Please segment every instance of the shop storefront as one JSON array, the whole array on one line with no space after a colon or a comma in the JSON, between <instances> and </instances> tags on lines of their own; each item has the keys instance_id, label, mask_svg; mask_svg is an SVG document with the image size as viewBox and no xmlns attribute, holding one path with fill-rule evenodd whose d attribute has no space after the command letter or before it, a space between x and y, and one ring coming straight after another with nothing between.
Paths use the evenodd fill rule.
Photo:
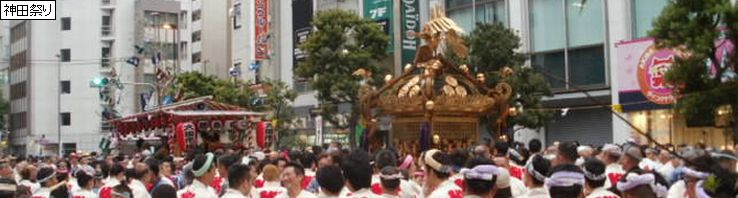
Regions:
<instances>
[{"instance_id":1,"label":"shop storefront","mask_svg":"<svg viewBox=\"0 0 738 198\"><path fill-rule=\"evenodd\" d=\"M685 54L679 51L668 49L659 49L655 47L653 39L646 38L623 42L617 44L617 50L618 68L614 71L618 72L618 90L619 104L614 105L615 109L623 112L631 123L641 130L647 133L659 143L677 145L683 144L694 145L699 143L720 148L729 148L733 143L730 126L725 122L721 122L727 111L717 107L714 115L707 115L696 118L687 118L671 109L672 105L676 102L676 98L672 92L672 87L665 80L665 74L671 67L675 59ZM631 135L639 135L636 130L630 128Z\"/></svg>"}]
</instances>

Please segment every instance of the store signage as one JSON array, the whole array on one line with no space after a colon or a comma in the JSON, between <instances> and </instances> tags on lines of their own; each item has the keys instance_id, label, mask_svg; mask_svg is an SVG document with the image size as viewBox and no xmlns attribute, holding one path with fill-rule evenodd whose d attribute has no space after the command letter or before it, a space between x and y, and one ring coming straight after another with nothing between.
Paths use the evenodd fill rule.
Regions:
<instances>
[{"instance_id":1,"label":"store signage","mask_svg":"<svg viewBox=\"0 0 738 198\"><path fill-rule=\"evenodd\" d=\"M269 27L269 0L255 0L255 12L254 10L255 18L254 23L255 29L254 27L255 59L258 60L263 60L268 59L268 49Z\"/></svg>"},{"instance_id":2,"label":"store signage","mask_svg":"<svg viewBox=\"0 0 738 198\"><path fill-rule=\"evenodd\" d=\"M313 29L311 23L313 16L313 0L292 0L292 15L293 25L292 29L293 33L293 56L294 66L297 67L301 62L305 60L306 56L305 52L299 48L300 45L306 42Z\"/></svg>"},{"instance_id":3,"label":"store signage","mask_svg":"<svg viewBox=\"0 0 738 198\"><path fill-rule=\"evenodd\" d=\"M393 16L393 1L389 0L364 0L363 12L364 18L366 18L374 21L381 26L384 31L389 37L389 44L387 50L388 54L389 53L393 52L394 47L393 42L394 41L392 24ZM415 12L417 13L417 8Z\"/></svg>"},{"instance_id":4,"label":"store signage","mask_svg":"<svg viewBox=\"0 0 738 198\"><path fill-rule=\"evenodd\" d=\"M656 104L666 105L674 103L676 100L673 94L673 86L667 83L665 79L666 72L670 70L675 60L680 54L679 52L669 49L658 49L655 45L651 45L641 56L638 64L637 75L640 89L643 95L650 101Z\"/></svg>"},{"instance_id":5,"label":"store signage","mask_svg":"<svg viewBox=\"0 0 738 198\"><path fill-rule=\"evenodd\" d=\"M419 45L419 39L415 35L416 32L420 32L419 9L419 0L401 0L401 44L402 46L401 65L405 65L409 63L413 63L418 45Z\"/></svg>"}]
</instances>

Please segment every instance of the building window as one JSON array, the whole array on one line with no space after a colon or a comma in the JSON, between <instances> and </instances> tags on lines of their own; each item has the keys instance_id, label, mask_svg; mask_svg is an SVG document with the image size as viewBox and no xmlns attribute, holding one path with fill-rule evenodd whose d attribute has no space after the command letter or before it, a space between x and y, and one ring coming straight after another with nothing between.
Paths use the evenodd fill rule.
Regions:
<instances>
[{"instance_id":1,"label":"building window","mask_svg":"<svg viewBox=\"0 0 738 198\"><path fill-rule=\"evenodd\" d=\"M604 29L604 16L602 12L602 0L581 1L577 0L554 1L546 0L530 0L531 49L532 53L531 62L532 66L551 75L546 78L554 89L564 90L569 88L564 81L576 86L599 87L606 85L605 78Z\"/></svg>"},{"instance_id":2,"label":"building window","mask_svg":"<svg viewBox=\"0 0 738 198\"><path fill-rule=\"evenodd\" d=\"M26 128L27 126L27 113L25 112L22 112L18 113L11 113L9 118L9 122L10 126L9 125L10 130L14 130Z\"/></svg>"},{"instance_id":3,"label":"building window","mask_svg":"<svg viewBox=\"0 0 738 198\"><path fill-rule=\"evenodd\" d=\"M71 18L69 17L62 17L61 20L61 30L71 30Z\"/></svg>"},{"instance_id":4,"label":"building window","mask_svg":"<svg viewBox=\"0 0 738 198\"><path fill-rule=\"evenodd\" d=\"M199 52L192 54L192 61L193 65L195 63L200 63L201 61L201 53Z\"/></svg>"},{"instance_id":5,"label":"building window","mask_svg":"<svg viewBox=\"0 0 738 198\"><path fill-rule=\"evenodd\" d=\"M10 85L10 99L13 100L20 99L26 97L26 91L27 81L24 81Z\"/></svg>"},{"instance_id":6,"label":"building window","mask_svg":"<svg viewBox=\"0 0 738 198\"><path fill-rule=\"evenodd\" d=\"M69 62L71 59L71 50L69 49L61 49L60 51L61 57L61 61L64 62Z\"/></svg>"},{"instance_id":7,"label":"building window","mask_svg":"<svg viewBox=\"0 0 738 198\"><path fill-rule=\"evenodd\" d=\"M489 0L485 1L459 0L446 0L447 15L459 25L463 29L470 33L473 30L476 23L493 23L498 22L507 25L507 8L504 0Z\"/></svg>"},{"instance_id":8,"label":"building window","mask_svg":"<svg viewBox=\"0 0 738 198\"><path fill-rule=\"evenodd\" d=\"M200 20L201 16L201 11L199 10L194 11L192 13L192 17L191 17L193 22Z\"/></svg>"},{"instance_id":9,"label":"building window","mask_svg":"<svg viewBox=\"0 0 738 198\"><path fill-rule=\"evenodd\" d=\"M241 16L242 18L241 11L241 3L235 3L233 7L233 27L234 29L238 29L241 28L242 24L241 23Z\"/></svg>"},{"instance_id":10,"label":"building window","mask_svg":"<svg viewBox=\"0 0 738 198\"><path fill-rule=\"evenodd\" d=\"M201 40L201 31L198 30L198 31L193 32L192 35L192 41L193 43L198 42Z\"/></svg>"},{"instance_id":11,"label":"building window","mask_svg":"<svg viewBox=\"0 0 738 198\"><path fill-rule=\"evenodd\" d=\"M61 81L61 93L64 94L70 94L71 92L71 82L69 81Z\"/></svg>"},{"instance_id":12,"label":"building window","mask_svg":"<svg viewBox=\"0 0 738 198\"><path fill-rule=\"evenodd\" d=\"M645 1L641 0L632 0L631 6L632 4L633 16L633 30L634 38L639 38L647 36L647 32L651 30L653 21L657 18L663 8L668 4L669 0L649 0Z\"/></svg>"},{"instance_id":13,"label":"building window","mask_svg":"<svg viewBox=\"0 0 738 198\"><path fill-rule=\"evenodd\" d=\"M62 127L63 126L70 126L71 124L71 113L67 112L62 112L64 113L60 113L60 118Z\"/></svg>"}]
</instances>

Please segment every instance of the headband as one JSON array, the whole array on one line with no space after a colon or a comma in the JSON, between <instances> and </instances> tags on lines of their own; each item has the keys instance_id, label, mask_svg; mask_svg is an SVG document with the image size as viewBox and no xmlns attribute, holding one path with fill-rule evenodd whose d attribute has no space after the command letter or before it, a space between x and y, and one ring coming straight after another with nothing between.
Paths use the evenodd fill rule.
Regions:
<instances>
[{"instance_id":1,"label":"headband","mask_svg":"<svg viewBox=\"0 0 738 198\"><path fill-rule=\"evenodd\" d=\"M586 168L582 168L584 175L587 179L596 181L605 180L607 177L605 173L600 174L596 174L589 172Z\"/></svg>"},{"instance_id":2,"label":"headband","mask_svg":"<svg viewBox=\"0 0 738 198\"><path fill-rule=\"evenodd\" d=\"M475 179L480 180L491 181L495 179L495 178L499 173L498 169L496 166L492 165L478 165L471 169L464 168L460 170L459 174L463 175L465 179Z\"/></svg>"},{"instance_id":3,"label":"headband","mask_svg":"<svg viewBox=\"0 0 738 198\"><path fill-rule=\"evenodd\" d=\"M586 151L592 151L592 148L590 146L584 145L580 145L582 146L578 146L577 149L577 153L580 153Z\"/></svg>"},{"instance_id":4,"label":"headband","mask_svg":"<svg viewBox=\"0 0 738 198\"><path fill-rule=\"evenodd\" d=\"M211 153L207 153L206 156L207 158L203 166L196 170L194 170L194 164L193 167L193 174L197 177L204 175L209 169L212 164L214 157L215 156Z\"/></svg>"},{"instance_id":5,"label":"headband","mask_svg":"<svg viewBox=\"0 0 738 198\"><path fill-rule=\"evenodd\" d=\"M684 167L683 170L684 175L687 176L694 177L700 179L704 179L708 177L709 175L708 173L697 171L687 167Z\"/></svg>"},{"instance_id":6,"label":"headband","mask_svg":"<svg viewBox=\"0 0 738 198\"><path fill-rule=\"evenodd\" d=\"M642 160L643 156L641 152L641 149L634 145L626 145L623 150L624 150L625 155L627 155L639 161Z\"/></svg>"},{"instance_id":7,"label":"headband","mask_svg":"<svg viewBox=\"0 0 738 198\"><path fill-rule=\"evenodd\" d=\"M436 149L432 149L428 151L427 151L424 156L424 163L435 170L441 172L446 173L450 173L450 168L444 165L432 158L432 156L440 151Z\"/></svg>"},{"instance_id":8,"label":"headband","mask_svg":"<svg viewBox=\"0 0 738 198\"><path fill-rule=\"evenodd\" d=\"M529 174L533 176L536 180L541 181L546 181L546 176L545 176L536 170L535 169L533 164L532 161L526 165L526 169Z\"/></svg>"},{"instance_id":9,"label":"headband","mask_svg":"<svg viewBox=\"0 0 738 198\"><path fill-rule=\"evenodd\" d=\"M112 191L111 194L113 195L120 196L126 198L130 198L132 197L130 193L126 192L120 192Z\"/></svg>"},{"instance_id":10,"label":"headband","mask_svg":"<svg viewBox=\"0 0 738 198\"><path fill-rule=\"evenodd\" d=\"M651 173L647 173L639 175L634 173L631 173L626 176L626 181L619 181L616 186L618 190L622 192L627 191L635 187L642 185L649 185L654 193L659 197L665 197L668 192L668 190L666 187L655 182L655 176Z\"/></svg>"},{"instance_id":11,"label":"headband","mask_svg":"<svg viewBox=\"0 0 738 198\"><path fill-rule=\"evenodd\" d=\"M402 179L404 178L402 174L398 172L398 173L390 175L386 175L381 173L379 175L380 178L386 180L393 180Z\"/></svg>"},{"instance_id":12,"label":"headband","mask_svg":"<svg viewBox=\"0 0 738 198\"><path fill-rule=\"evenodd\" d=\"M618 155L618 156L622 155L622 150L619 146L612 144L605 144L602 149L602 151L605 151L611 154Z\"/></svg>"},{"instance_id":13,"label":"headband","mask_svg":"<svg viewBox=\"0 0 738 198\"><path fill-rule=\"evenodd\" d=\"M45 182L50 179L56 176L56 172L57 174L56 170L52 170L54 171L48 176L44 178L37 180L37 183L40 183Z\"/></svg>"},{"instance_id":14,"label":"headband","mask_svg":"<svg viewBox=\"0 0 738 198\"><path fill-rule=\"evenodd\" d=\"M402 169L409 169L412 162L413 161L413 157L411 155L407 155L400 166L397 168Z\"/></svg>"},{"instance_id":15,"label":"headband","mask_svg":"<svg viewBox=\"0 0 738 198\"><path fill-rule=\"evenodd\" d=\"M584 176L583 174L579 172L567 171L560 171L552 174L551 177L547 179L545 183L547 187L571 187L575 185L579 185L584 186Z\"/></svg>"},{"instance_id":16,"label":"headband","mask_svg":"<svg viewBox=\"0 0 738 198\"><path fill-rule=\"evenodd\" d=\"M712 153L711 155L712 157L720 159L721 158L729 159L734 161L738 161L738 157L732 155L721 153Z\"/></svg>"}]
</instances>

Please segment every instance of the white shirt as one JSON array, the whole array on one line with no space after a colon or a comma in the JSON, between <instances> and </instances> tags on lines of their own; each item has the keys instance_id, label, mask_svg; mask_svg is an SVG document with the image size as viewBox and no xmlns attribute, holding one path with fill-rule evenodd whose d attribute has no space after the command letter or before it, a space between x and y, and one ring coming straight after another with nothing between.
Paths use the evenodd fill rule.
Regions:
<instances>
[{"instance_id":1,"label":"white shirt","mask_svg":"<svg viewBox=\"0 0 738 198\"><path fill-rule=\"evenodd\" d=\"M48 198L52 197L50 195L51 189L44 187L37 190L37 191L33 193L31 197L36 198Z\"/></svg>"},{"instance_id":2,"label":"white shirt","mask_svg":"<svg viewBox=\"0 0 738 198\"><path fill-rule=\"evenodd\" d=\"M245 195L241 192L235 189L232 189L230 188L226 190L225 193L221 198L246 198L250 197L250 195L248 196Z\"/></svg>"},{"instance_id":3,"label":"white shirt","mask_svg":"<svg viewBox=\"0 0 738 198\"><path fill-rule=\"evenodd\" d=\"M674 167L671 162L667 162L667 163L661 166L662 167L658 169L657 172L662 175L662 177L666 178L668 179L671 175L675 168Z\"/></svg>"},{"instance_id":4,"label":"white shirt","mask_svg":"<svg viewBox=\"0 0 738 198\"><path fill-rule=\"evenodd\" d=\"M279 181L276 181L272 182L264 182L264 186L260 188L255 191L253 196L256 198L272 198L280 196L283 194L287 195L287 189L281 186Z\"/></svg>"},{"instance_id":5,"label":"white shirt","mask_svg":"<svg viewBox=\"0 0 738 198\"><path fill-rule=\"evenodd\" d=\"M349 198L381 198L382 196L374 194L369 188L362 188L360 190L348 193L349 194L346 196L344 197Z\"/></svg>"},{"instance_id":6,"label":"white shirt","mask_svg":"<svg viewBox=\"0 0 738 198\"><path fill-rule=\"evenodd\" d=\"M617 163L613 163L606 166L605 174L607 175L607 178L603 187L606 188L610 188L614 182L615 184L619 179L619 178L623 176L625 172L621 165Z\"/></svg>"},{"instance_id":7,"label":"white shirt","mask_svg":"<svg viewBox=\"0 0 738 198\"><path fill-rule=\"evenodd\" d=\"M160 179L163 180L164 183L173 187L175 187L174 183L170 178L163 175L160 175Z\"/></svg>"},{"instance_id":8,"label":"white shirt","mask_svg":"<svg viewBox=\"0 0 738 198\"><path fill-rule=\"evenodd\" d=\"M72 193L74 198L98 198L98 195L90 190L85 189L81 188L76 191Z\"/></svg>"},{"instance_id":9,"label":"white shirt","mask_svg":"<svg viewBox=\"0 0 738 198\"><path fill-rule=\"evenodd\" d=\"M133 193L133 198L151 198L150 194L149 194L147 189L144 183L139 180L135 179L133 181L132 179L129 185L128 185L131 189Z\"/></svg>"},{"instance_id":10,"label":"white shirt","mask_svg":"<svg viewBox=\"0 0 738 198\"><path fill-rule=\"evenodd\" d=\"M301 190L301 192L294 198L318 198L315 195L307 191L303 190ZM279 198L291 198L288 193L283 193L277 196Z\"/></svg>"},{"instance_id":11,"label":"white shirt","mask_svg":"<svg viewBox=\"0 0 738 198\"><path fill-rule=\"evenodd\" d=\"M514 196L513 194L513 197L528 198L550 198L550 196L549 192L546 188L542 187L535 187L537 188L532 188L527 190L523 195L519 196Z\"/></svg>"},{"instance_id":12,"label":"white shirt","mask_svg":"<svg viewBox=\"0 0 738 198\"><path fill-rule=\"evenodd\" d=\"M32 182L24 179L25 180L21 180L18 184L19 185L25 186L30 188L31 193L33 193L40 189L41 187L39 183Z\"/></svg>"},{"instance_id":13,"label":"white shirt","mask_svg":"<svg viewBox=\"0 0 738 198\"><path fill-rule=\"evenodd\" d=\"M676 182L669 188L667 197L672 198L685 197L686 191L686 183L683 181L685 180L680 180Z\"/></svg>"},{"instance_id":14,"label":"white shirt","mask_svg":"<svg viewBox=\"0 0 738 198\"><path fill-rule=\"evenodd\" d=\"M181 190L177 191L177 197L180 198L217 198L218 196L213 188L207 185L196 179L194 179L191 185L188 186Z\"/></svg>"},{"instance_id":15,"label":"white shirt","mask_svg":"<svg viewBox=\"0 0 738 198\"><path fill-rule=\"evenodd\" d=\"M609 191L603 187L598 187L600 188L595 188L590 194L585 197L587 198L619 198L619 196Z\"/></svg>"},{"instance_id":16,"label":"white shirt","mask_svg":"<svg viewBox=\"0 0 738 198\"><path fill-rule=\"evenodd\" d=\"M418 186L406 180L402 179L401 178L399 188L400 192L399 193L399 197L406 198L412 198L416 197L420 194L422 193L422 189ZM382 196L386 197L383 191L383 187L381 185L381 180L379 176L377 175L373 175L372 177L372 181L371 188L372 192L376 194L382 194ZM388 195L386 196L390 196L392 195Z\"/></svg>"},{"instance_id":17,"label":"white shirt","mask_svg":"<svg viewBox=\"0 0 738 198\"><path fill-rule=\"evenodd\" d=\"M464 194L462 189L457 186L453 181L447 180L443 182L425 198L449 198L463 197Z\"/></svg>"},{"instance_id":18,"label":"white shirt","mask_svg":"<svg viewBox=\"0 0 738 198\"><path fill-rule=\"evenodd\" d=\"M514 198L523 194L527 191L527 189L522 181L514 177L510 177L510 183L511 193Z\"/></svg>"}]
</instances>

